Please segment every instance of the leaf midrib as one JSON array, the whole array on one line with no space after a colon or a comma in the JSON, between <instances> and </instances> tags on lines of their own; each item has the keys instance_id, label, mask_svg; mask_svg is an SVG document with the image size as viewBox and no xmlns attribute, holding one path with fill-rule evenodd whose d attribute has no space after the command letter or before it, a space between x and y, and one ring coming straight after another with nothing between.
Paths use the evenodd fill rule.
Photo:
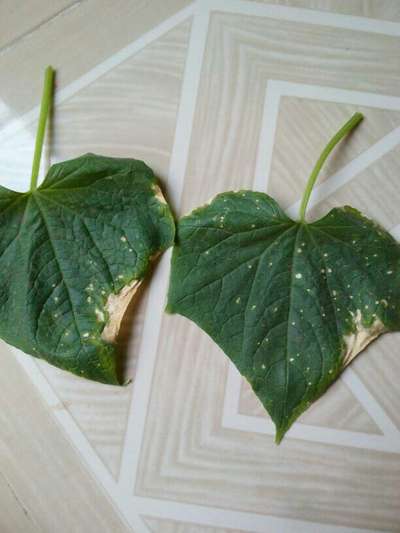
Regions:
<instances>
[{"instance_id":1,"label":"leaf midrib","mask_svg":"<svg viewBox=\"0 0 400 533\"><path fill-rule=\"evenodd\" d=\"M296 250L300 232L302 225L298 223L296 230L296 236L294 240L292 255L290 287L288 309L286 336L286 370L285 374L286 378L285 387L284 410L284 417L285 421L288 418L287 413L287 402L289 382L289 334L290 336L289 330L292 320L291 321L292 309L292 301L294 286L294 281L293 277L295 269Z\"/></svg>"}]
</instances>

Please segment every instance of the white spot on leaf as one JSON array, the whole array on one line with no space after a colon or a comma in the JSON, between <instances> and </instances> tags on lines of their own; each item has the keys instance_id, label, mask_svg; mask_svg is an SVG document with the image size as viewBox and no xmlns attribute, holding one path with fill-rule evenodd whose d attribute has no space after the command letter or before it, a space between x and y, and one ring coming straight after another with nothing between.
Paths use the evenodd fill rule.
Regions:
<instances>
[{"instance_id":1,"label":"white spot on leaf","mask_svg":"<svg viewBox=\"0 0 400 533\"><path fill-rule=\"evenodd\" d=\"M96 307L95 312L97 318L100 322L104 322L105 318L104 312L97 308Z\"/></svg>"}]
</instances>

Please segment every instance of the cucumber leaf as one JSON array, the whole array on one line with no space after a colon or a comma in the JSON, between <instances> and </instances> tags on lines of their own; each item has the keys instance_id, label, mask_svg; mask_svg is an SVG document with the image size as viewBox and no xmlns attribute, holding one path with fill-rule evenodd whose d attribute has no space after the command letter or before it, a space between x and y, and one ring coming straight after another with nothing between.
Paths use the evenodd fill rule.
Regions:
<instances>
[{"instance_id":1,"label":"cucumber leaf","mask_svg":"<svg viewBox=\"0 0 400 533\"><path fill-rule=\"evenodd\" d=\"M280 441L291 425L308 406L322 395L360 351L383 332L400 330L400 246L386 231L351 207L335 208L320 220L310 223L303 219L312 187L323 161L319 161L311 176L302 204L300 221L290 220L272 197L263 193L249 191L229 192L218 195L210 204L197 209L180 220L177 229L177 244L174 248L167 310L184 316L195 322L221 347L249 383L276 425L276 442ZM342 136L363 118L359 115L320 156L324 159Z\"/></svg>"},{"instance_id":2,"label":"cucumber leaf","mask_svg":"<svg viewBox=\"0 0 400 533\"><path fill-rule=\"evenodd\" d=\"M110 384L118 384L115 340L123 314L134 292L148 272L152 259L173 244L175 228L172 213L163 198L152 170L140 161L87 154L78 158L53 165L41 186L26 193L18 193L0 186L0 336L5 341L29 354L43 359L56 366L86 378Z\"/></svg>"}]
</instances>

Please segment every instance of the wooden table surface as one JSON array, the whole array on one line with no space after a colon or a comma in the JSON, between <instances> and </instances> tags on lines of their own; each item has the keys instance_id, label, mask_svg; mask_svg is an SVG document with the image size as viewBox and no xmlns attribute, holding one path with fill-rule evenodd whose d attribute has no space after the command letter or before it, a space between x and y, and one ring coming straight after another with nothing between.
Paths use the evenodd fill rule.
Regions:
<instances>
[{"instance_id":1,"label":"wooden table surface","mask_svg":"<svg viewBox=\"0 0 400 533\"><path fill-rule=\"evenodd\" d=\"M27 190L44 67L51 63L57 70L57 98L49 160L60 161L88 152L143 159L159 174L177 214L184 214L223 190L245 188L267 191L293 214L312 164L328 139L356 109L364 112L366 120L325 166L309 215L319 216L335 205L352 204L400 237L400 2L396 0L57 0L0 1L0 183L16 190ZM135 315L125 336L127 373L134 381L121 389L90 383L36 361L2 343L0 382L0 533L103 533L116 532L207 533L216 532L303 533L400 532L400 334L386 334L362 353L325 396L301 417L279 447L275 446L271 424L258 401L221 352L204 333L187 320L163 313L169 268L167 252L138 300Z\"/></svg>"}]
</instances>

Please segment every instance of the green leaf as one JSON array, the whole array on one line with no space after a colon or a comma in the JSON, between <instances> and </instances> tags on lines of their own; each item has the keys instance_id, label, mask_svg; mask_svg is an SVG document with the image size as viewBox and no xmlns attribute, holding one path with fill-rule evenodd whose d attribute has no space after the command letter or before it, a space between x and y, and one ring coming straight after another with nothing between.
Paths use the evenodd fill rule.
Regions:
<instances>
[{"instance_id":1,"label":"green leaf","mask_svg":"<svg viewBox=\"0 0 400 533\"><path fill-rule=\"evenodd\" d=\"M56 366L92 380L113 384L119 383L116 365L116 349L114 344L125 310L149 269L152 259L173 244L175 227L171 212L163 197L152 170L141 161L106 157L90 154L52 166L41 186L36 188L47 121L52 102L54 79L54 70L49 66L45 70L43 91L37 130L29 193L19 193L0 187L0 326L0 338L29 354L46 360Z\"/></svg>"},{"instance_id":2,"label":"green leaf","mask_svg":"<svg viewBox=\"0 0 400 533\"><path fill-rule=\"evenodd\" d=\"M308 197L302 204L302 218L299 222L289 219L276 202L266 194L248 191L220 193L210 204L195 210L180 220L177 229L177 244L174 248L167 311L179 313L195 322L214 339L248 381L276 425L276 439L278 443L298 416L330 386L355 356L380 334L400 329L400 246L386 231L351 207L335 208L320 220L308 224L303 220Z\"/></svg>"},{"instance_id":3,"label":"green leaf","mask_svg":"<svg viewBox=\"0 0 400 533\"><path fill-rule=\"evenodd\" d=\"M45 360L54 365L89 379L107 383L117 383L115 338L122 316L131 297L149 270L152 258L173 244L174 222L169 208L163 198L152 170L141 161L105 157L88 154L81 157L52 166L41 186L26 193L16 193L1 186L0 194L0 337L25 352Z\"/></svg>"}]
</instances>

